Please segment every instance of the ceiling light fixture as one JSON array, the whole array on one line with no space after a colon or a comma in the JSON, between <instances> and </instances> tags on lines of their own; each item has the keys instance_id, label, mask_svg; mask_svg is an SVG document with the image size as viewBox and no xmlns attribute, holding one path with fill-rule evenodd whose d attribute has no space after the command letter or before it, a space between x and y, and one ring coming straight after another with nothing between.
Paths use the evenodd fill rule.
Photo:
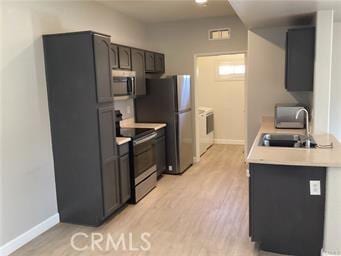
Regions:
<instances>
[{"instance_id":1,"label":"ceiling light fixture","mask_svg":"<svg viewBox=\"0 0 341 256\"><path fill-rule=\"evenodd\" d=\"M195 0L196 3L201 6L206 6L207 5L207 1L209 0Z\"/></svg>"}]
</instances>

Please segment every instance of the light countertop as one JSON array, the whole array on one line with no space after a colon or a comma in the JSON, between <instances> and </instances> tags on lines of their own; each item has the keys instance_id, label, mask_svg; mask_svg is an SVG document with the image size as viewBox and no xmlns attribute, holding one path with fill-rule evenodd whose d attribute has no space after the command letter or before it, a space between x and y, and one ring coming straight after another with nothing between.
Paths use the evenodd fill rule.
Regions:
<instances>
[{"instance_id":1,"label":"light countertop","mask_svg":"<svg viewBox=\"0 0 341 256\"><path fill-rule=\"evenodd\" d=\"M116 137L116 141L117 145L121 145L129 142L130 140L131 142L131 138L123 137Z\"/></svg>"},{"instance_id":2,"label":"light countertop","mask_svg":"<svg viewBox=\"0 0 341 256\"><path fill-rule=\"evenodd\" d=\"M156 130L158 130L167 126L166 125L165 123L144 123L126 122L121 122L120 124L121 128L148 128Z\"/></svg>"},{"instance_id":3,"label":"light countertop","mask_svg":"<svg viewBox=\"0 0 341 256\"><path fill-rule=\"evenodd\" d=\"M329 149L311 148L313 149L299 148L269 147L260 146L260 140L263 133L275 133L298 134L305 134L305 129L276 129L274 126L274 119L270 117L263 118L261 127L257 135L247 158L248 163L274 164L283 165L315 166L324 167L341 167L341 144L332 134L311 134L317 144L325 145L333 143L333 148Z\"/></svg>"}]
</instances>

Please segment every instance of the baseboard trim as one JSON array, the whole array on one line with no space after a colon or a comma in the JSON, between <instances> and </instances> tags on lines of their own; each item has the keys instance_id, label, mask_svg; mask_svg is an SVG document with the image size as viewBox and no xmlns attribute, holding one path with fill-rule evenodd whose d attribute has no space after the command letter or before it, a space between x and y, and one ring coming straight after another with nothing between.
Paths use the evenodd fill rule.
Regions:
<instances>
[{"instance_id":1,"label":"baseboard trim","mask_svg":"<svg viewBox=\"0 0 341 256\"><path fill-rule=\"evenodd\" d=\"M245 144L244 140L240 140L226 139L214 139L214 144L226 144L239 145L243 145Z\"/></svg>"},{"instance_id":2,"label":"baseboard trim","mask_svg":"<svg viewBox=\"0 0 341 256\"><path fill-rule=\"evenodd\" d=\"M58 213L54 215L45 220L19 236L3 245L0 249L0 256L7 256L26 244L38 236L51 228L60 222L59 214Z\"/></svg>"},{"instance_id":3,"label":"baseboard trim","mask_svg":"<svg viewBox=\"0 0 341 256\"><path fill-rule=\"evenodd\" d=\"M341 252L340 251L338 252L328 252L322 249L321 252L321 256L341 256Z\"/></svg>"}]
</instances>

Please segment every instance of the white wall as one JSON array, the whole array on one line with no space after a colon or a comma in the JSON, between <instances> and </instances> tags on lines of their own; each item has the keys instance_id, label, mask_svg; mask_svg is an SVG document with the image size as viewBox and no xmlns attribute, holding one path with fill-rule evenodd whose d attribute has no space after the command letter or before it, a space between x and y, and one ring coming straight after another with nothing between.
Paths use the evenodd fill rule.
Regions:
<instances>
[{"instance_id":1,"label":"white wall","mask_svg":"<svg viewBox=\"0 0 341 256\"><path fill-rule=\"evenodd\" d=\"M53 215L57 213L52 149L43 58L42 34L83 30L93 30L112 35L112 41L133 46L144 48L148 47L144 26L137 22L96 3L84 1L80 2L60 2L27 1L19 2L10 1L1 3L2 13L2 48L1 69L2 73L1 100L1 173L3 180L1 184L2 201L0 206L2 224L0 246L13 239Z\"/></svg>"},{"instance_id":2,"label":"white wall","mask_svg":"<svg viewBox=\"0 0 341 256\"><path fill-rule=\"evenodd\" d=\"M248 49L247 64L248 68L247 72L246 95L247 99L246 103L247 121L247 148L250 149L260 127L261 121L263 116L274 116L274 107L276 103L297 103L310 104L311 97L311 93L291 93L285 90L285 44L287 27L276 27L274 28L255 29L248 32Z\"/></svg>"},{"instance_id":3,"label":"white wall","mask_svg":"<svg viewBox=\"0 0 341 256\"><path fill-rule=\"evenodd\" d=\"M325 226L324 250L329 253L338 252L337 255L341 255L341 217L341 168L328 168L327 177L327 192ZM331 79L330 120L330 132L336 136L341 142L341 75L340 71L341 61L341 23L334 23L333 36L332 58Z\"/></svg>"},{"instance_id":4,"label":"white wall","mask_svg":"<svg viewBox=\"0 0 341 256\"><path fill-rule=\"evenodd\" d=\"M232 16L228 17L222 17L208 18L196 20L190 20L174 22L168 22L148 25L147 31L151 46L158 51L165 53L166 70L166 74L188 74L192 76L193 92L193 96L195 88L194 81L194 63L195 55L214 53L238 52L247 50L247 30L243 24L237 16ZM208 29L225 28L227 27L231 29L231 38L227 40L208 41ZM197 144L194 151L197 159L199 159L199 145ZM196 109L196 98L193 101L193 109ZM198 136L195 126L192 132ZM195 122L193 114L193 124Z\"/></svg>"},{"instance_id":5,"label":"white wall","mask_svg":"<svg viewBox=\"0 0 341 256\"><path fill-rule=\"evenodd\" d=\"M333 32L333 11L327 10L323 11L318 11L316 17L316 37L315 48L314 87L313 110L313 125L315 133L326 132L330 132L330 106L331 76L332 54Z\"/></svg>"},{"instance_id":6,"label":"white wall","mask_svg":"<svg viewBox=\"0 0 341 256\"><path fill-rule=\"evenodd\" d=\"M341 64L341 22L337 23L334 23L333 47L332 66L331 101L331 113L330 118L331 122L330 129L333 134L341 141L341 74L340 70Z\"/></svg>"},{"instance_id":7,"label":"white wall","mask_svg":"<svg viewBox=\"0 0 341 256\"><path fill-rule=\"evenodd\" d=\"M217 69L220 63L228 62L231 63L236 62L241 63L245 63L245 59L244 54L234 54L230 55L224 55L214 56L198 57L197 62L197 87L198 101L197 106L209 107L213 108L215 117L214 121L215 135L214 133L215 143L240 144L244 144L244 104L245 98L244 94L245 80L219 80L217 77Z\"/></svg>"},{"instance_id":8,"label":"white wall","mask_svg":"<svg viewBox=\"0 0 341 256\"><path fill-rule=\"evenodd\" d=\"M194 55L202 53L211 53L235 51L245 51L247 48L247 30L237 16L233 16L231 17L223 17L184 21L163 23L148 25L148 34L151 46L155 49L165 53L166 61L166 74L172 74L186 73L193 76L194 72ZM231 29L231 39L228 40L208 41L208 30L216 28L224 28L227 27Z\"/></svg>"}]
</instances>

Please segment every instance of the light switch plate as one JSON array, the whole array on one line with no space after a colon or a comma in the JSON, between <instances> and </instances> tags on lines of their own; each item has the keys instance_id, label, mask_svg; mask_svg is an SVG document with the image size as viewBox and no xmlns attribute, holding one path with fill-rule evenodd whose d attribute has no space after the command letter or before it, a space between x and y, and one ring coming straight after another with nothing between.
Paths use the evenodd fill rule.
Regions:
<instances>
[{"instance_id":1,"label":"light switch plate","mask_svg":"<svg viewBox=\"0 0 341 256\"><path fill-rule=\"evenodd\" d=\"M321 191L320 180L310 180L310 195L321 195Z\"/></svg>"}]
</instances>

